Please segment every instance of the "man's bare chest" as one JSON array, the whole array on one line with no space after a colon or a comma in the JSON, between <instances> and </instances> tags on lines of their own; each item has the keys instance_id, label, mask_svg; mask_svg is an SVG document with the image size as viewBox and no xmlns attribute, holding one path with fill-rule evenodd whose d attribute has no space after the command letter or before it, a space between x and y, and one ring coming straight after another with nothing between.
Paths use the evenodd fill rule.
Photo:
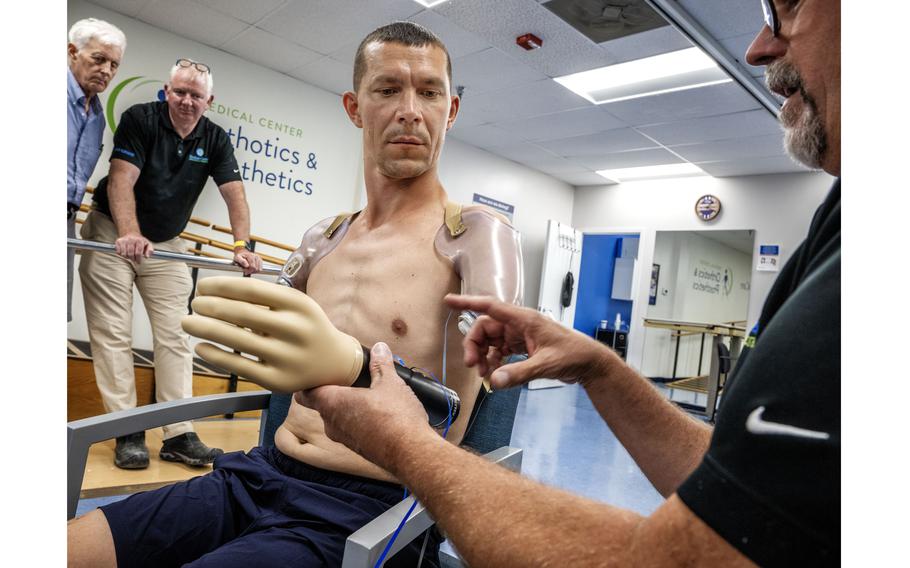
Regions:
<instances>
[{"instance_id":1,"label":"man's bare chest","mask_svg":"<svg viewBox=\"0 0 910 568\"><path fill-rule=\"evenodd\" d=\"M447 293L460 291L460 279L455 273L451 262L436 252L433 242L435 236L371 235L367 238L346 238L314 267L307 284L307 293L320 304L336 327L356 337L367 346L380 340L389 343L393 350L420 358L422 353L438 350L448 310L442 300Z\"/></svg>"}]
</instances>

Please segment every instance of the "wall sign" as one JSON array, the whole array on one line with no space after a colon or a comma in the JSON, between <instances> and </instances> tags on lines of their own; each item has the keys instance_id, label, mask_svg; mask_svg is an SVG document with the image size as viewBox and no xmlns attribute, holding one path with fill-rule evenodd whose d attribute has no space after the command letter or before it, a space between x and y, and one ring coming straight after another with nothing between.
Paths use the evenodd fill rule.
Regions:
<instances>
[{"instance_id":1,"label":"wall sign","mask_svg":"<svg viewBox=\"0 0 910 568\"><path fill-rule=\"evenodd\" d=\"M714 219L719 213L721 209L721 203L719 199L713 195L707 194L698 199L695 205L695 211L697 216L704 221L709 221Z\"/></svg>"},{"instance_id":2,"label":"wall sign","mask_svg":"<svg viewBox=\"0 0 910 568\"><path fill-rule=\"evenodd\" d=\"M692 289L698 292L714 295L718 295L729 296L733 288L733 272L730 266L725 267L704 259L700 259L694 269L692 279Z\"/></svg>"},{"instance_id":3,"label":"wall sign","mask_svg":"<svg viewBox=\"0 0 910 568\"><path fill-rule=\"evenodd\" d=\"M759 256L756 268L757 271L765 271L778 272L780 268L780 245L759 245Z\"/></svg>"},{"instance_id":4,"label":"wall sign","mask_svg":"<svg viewBox=\"0 0 910 568\"><path fill-rule=\"evenodd\" d=\"M514 205L512 205L475 193L473 195L473 203L476 203L488 206L506 216L512 223L515 209Z\"/></svg>"}]
</instances>

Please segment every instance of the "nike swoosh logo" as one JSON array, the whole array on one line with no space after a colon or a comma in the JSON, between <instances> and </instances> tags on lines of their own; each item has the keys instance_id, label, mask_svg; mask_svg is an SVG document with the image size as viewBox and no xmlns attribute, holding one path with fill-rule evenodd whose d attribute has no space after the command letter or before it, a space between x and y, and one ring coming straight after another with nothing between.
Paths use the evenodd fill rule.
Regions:
<instances>
[{"instance_id":1,"label":"nike swoosh logo","mask_svg":"<svg viewBox=\"0 0 910 568\"><path fill-rule=\"evenodd\" d=\"M238 173L240 170L238 169L233 170L234 173Z\"/></svg>"},{"instance_id":2,"label":"nike swoosh logo","mask_svg":"<svg viewBox=\"0 0 910 568\"><path fill-rule=\"evenodd\" d=\"M766 421L761 418L765 409L763 405L753 410L748 417L746 423L746 430L753 434L784 435L813 439L826 440L830 438L829 433L805 429L789 425Z\"/></svg>"}]
</instances>

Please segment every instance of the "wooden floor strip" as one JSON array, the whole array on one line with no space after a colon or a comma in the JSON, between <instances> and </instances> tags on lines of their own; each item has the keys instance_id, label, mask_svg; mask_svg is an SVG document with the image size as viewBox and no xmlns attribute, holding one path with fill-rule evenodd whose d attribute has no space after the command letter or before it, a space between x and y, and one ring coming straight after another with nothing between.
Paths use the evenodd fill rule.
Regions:
<instances>
[{"instance_id":1,"label":"wooden floor strip","mask_svg":"<svg viewBox=\"0 0 910 568\"><path fill-rule=\"evenodd\" d=\"M158 453L162 444L162 432L160 427L146 432L146 441L150 455L149 468L142 470L124 470L116 467L113 462L115 440L109 440L92 445L89 452L80 498L90 498L131 493L152 489L205 474L211 471L211 466L193 467L184 464L159 460ZM216 419L195 421L195 428L201 440L211 447L221 447L225 452L238 451L248 451L258 443L260 420L236 418L232 420Z\"/></svg>"},{"instance_id":2,"label":"wooden floor strip","mask_svg":"<svg viewBox=\"0 0 910 568\"><path fill-rule=\"evenodd\" d=\"M691 377L670 382L665 384L666 387L670 388L702 393L707 393L708 376L706 375L701 376Z\"/></svg>"}]
</instances>

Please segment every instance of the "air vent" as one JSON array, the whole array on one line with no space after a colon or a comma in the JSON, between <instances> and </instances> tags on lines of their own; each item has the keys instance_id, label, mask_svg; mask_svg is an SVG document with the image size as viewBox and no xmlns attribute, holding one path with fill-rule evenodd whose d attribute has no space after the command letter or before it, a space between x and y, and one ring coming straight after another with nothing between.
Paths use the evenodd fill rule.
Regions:
<instances>
[{"instance_id":1,"label":"air vent","mask_svg":"<svg viewBox=\"0 0 910 568\"><path fill-rule=\"evenodd\" d=\"M552 0L543 4L547 8L594 42L598 44L615 39L668 25L670 25L643 0Z\"/></svg>"}]
</instances>

